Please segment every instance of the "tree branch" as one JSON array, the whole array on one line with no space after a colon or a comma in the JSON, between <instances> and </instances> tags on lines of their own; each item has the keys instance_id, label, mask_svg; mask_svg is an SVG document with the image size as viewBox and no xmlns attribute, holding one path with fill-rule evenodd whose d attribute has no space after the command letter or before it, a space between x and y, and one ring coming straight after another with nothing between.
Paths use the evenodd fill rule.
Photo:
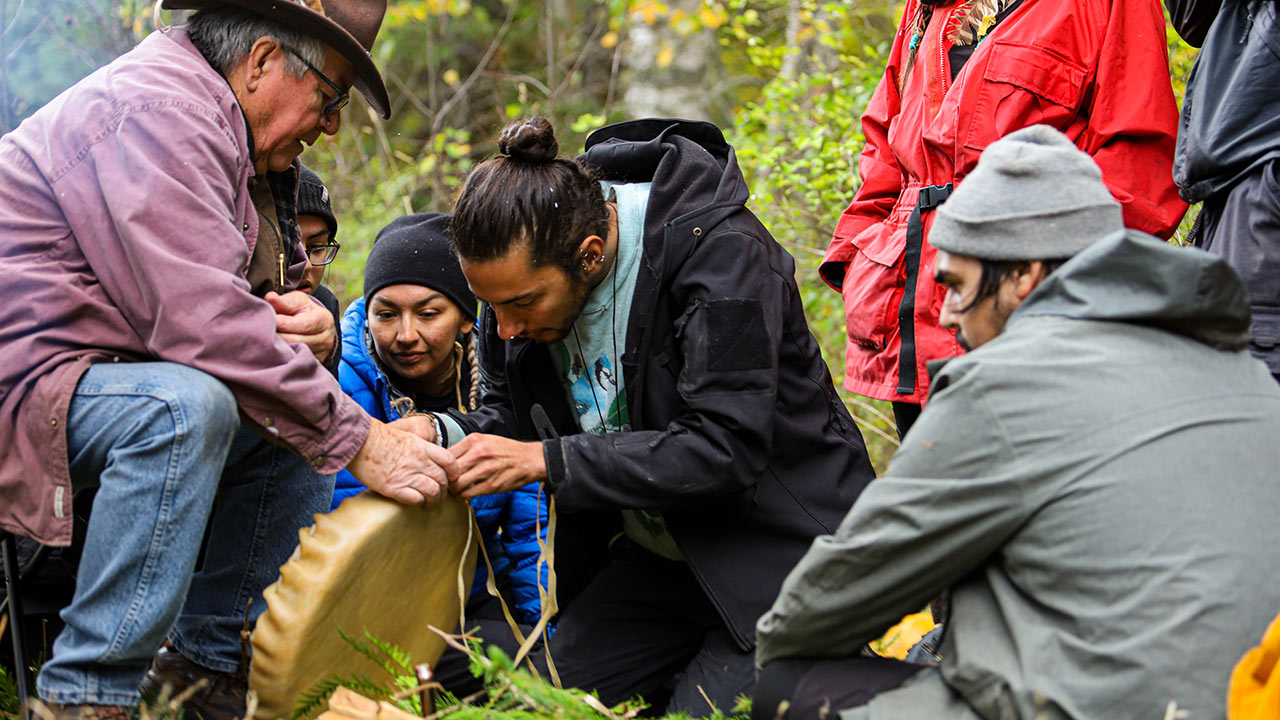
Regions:
<instances>
[{"instance_id":1,"label":"tree branch","mask_svg":"<svg viewBox=\"0 0 1280 720\"><path fill-rule=\"evenodd\" d=\"M22 12L25 4L25 0L19 0L17 8L14 13L13 18L4 28L0 33L0 37L11 32ZM4 19L8 15L0 10L0 25L4 25ZM2 5L8 6L7 2Z\"/></svg>"},{"instance_id":2,"label":"tree branch","mask_svg":"<svg viewBox=\"0 0 1280 720\"><path fill-rule=\"evenodd\" d=\"M508 7L508 13L496 36L477 65L472 72L435 116L432 125L432 135L437 134L448 112L458 103L478 77L482 74L503 41L513 22L516 9L516 0L510 0Z\"/></svg>"},{"instance_id":3,"label":"tree branch","mask_svg":"<svg viewBox=\"0 0 1280 720\"><path fill-rule=\"evenodd\" d=\"M566 88L577 73L591 52L602 33L608 18L607 13L601 13L600 18L575 61L563 80L551 95L552 102Z\"/></svg>"}]
</instances>

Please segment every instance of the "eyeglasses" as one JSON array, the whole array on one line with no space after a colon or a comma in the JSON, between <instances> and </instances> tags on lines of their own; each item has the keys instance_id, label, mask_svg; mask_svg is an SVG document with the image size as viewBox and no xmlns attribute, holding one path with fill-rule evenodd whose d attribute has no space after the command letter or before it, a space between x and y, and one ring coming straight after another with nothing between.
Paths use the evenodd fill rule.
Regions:
<instances>
[{"instance_id":1,"label":"eyeglasses","mask_svg":"<svg viewBox=\"0 0 1280 720\"><path fill-rule=\"evenodd\" d=\"M324 106L322 117L327 117L342 110L350 100L350 96L312 64L295 49L287 45L280 45L283 49L301 61L308 69L312 71L338 95L333 98Z\"/></svg>"},{"instance_id":2,"label":"eyeglasses","mask_svg":"<svg viewBox=\"0 0 1280 720\"><path fill-rule=\"evenodd\" d=\"M331 242L324 245L319 245L308 247L306 251L309 263L315 266L323 266L332 262L335 258L341 246L336 242Z\"/></svg>"}]
</instances>

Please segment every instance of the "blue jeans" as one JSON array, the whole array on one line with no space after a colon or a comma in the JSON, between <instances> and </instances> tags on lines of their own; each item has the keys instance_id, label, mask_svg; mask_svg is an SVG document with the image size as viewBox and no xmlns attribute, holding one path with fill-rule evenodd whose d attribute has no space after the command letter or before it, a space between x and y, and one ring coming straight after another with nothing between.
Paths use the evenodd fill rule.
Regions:
<instances>
[{"instance_id":1,"label":"blue jeans","mask_svg":"<svg viewBox=\"0 0 1280 720\"><path fill-rule=\"evenodd\" d=\"M251 620L265 608L261 594L296 547L298 530L328 508L334 477L319 474L294 453L268 443L240 421L235 397L222 383L201 371L171 363L94 364L80 380L68 410L68 451L73 488L96 488L72 603L60 615L67 625L54 644L52 658L41 668L37 686L41 697L57 703L136 705L139 685L154 654L168 636L182 654L211 669L230 673L240 666L239 632L249 603ZM196 570L207 525L209 534L201 568Z\"/></svg>"}]
</instances>

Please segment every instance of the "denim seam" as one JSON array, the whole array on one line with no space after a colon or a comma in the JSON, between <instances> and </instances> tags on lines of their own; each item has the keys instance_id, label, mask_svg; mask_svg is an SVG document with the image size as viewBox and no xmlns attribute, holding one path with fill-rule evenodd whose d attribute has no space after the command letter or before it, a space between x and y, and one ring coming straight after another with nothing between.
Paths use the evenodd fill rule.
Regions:
<instances>
[{"instance_id":1,"label":"denim seam","mask_svg":"<svg viewBox=\"0 0 1280 720\"><path fill-rule=\"evenodd\" d=\"M168 410L173 424L173 441L170 447L169 462L166 469L161 502L156 515L157 526L148 547L133 598L125 615L103 657L104 660L114 660L137 625L138 617L143 607L143 601L149 591L155 575L159 556L167 542L168 529L166 519L172 514L176 475L185 450L188 431L180 405L173 396L155 390L147 391L135 386L134 390L141 396L150 397L164 404Z\"/></svg>"},{"instance_id":2,"label":"denim seam","mask_svg":"<svg viewBox=\"0 0 1280 720\"><path fill-rule=\"evenodd\" d=\"M264 544L266 511L270 497L277 488L280 471L280 448L273 445L269 449L270 455L269 470L265 480L261 485L256 512L257 516L254 526L254 534L250 544L248 561L245 569L256 567ZM247 570L242 575L235 599L239 605L248 603L256 593L249 593L248 586L250 574Z\"/></svg>"}]
</instances>

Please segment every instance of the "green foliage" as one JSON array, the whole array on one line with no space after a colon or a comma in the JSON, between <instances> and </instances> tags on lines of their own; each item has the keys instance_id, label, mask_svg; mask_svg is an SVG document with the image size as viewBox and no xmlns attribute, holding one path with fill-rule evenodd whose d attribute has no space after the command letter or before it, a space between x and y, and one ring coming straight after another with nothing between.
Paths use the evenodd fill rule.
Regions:
<instances>
[{"instance_id":1,"label":"green foliage","mask_svg":"<svg viewBox=\"0 0 1280 720\"><path fill-rule=\"evenodd\" d=\"M565 152L572 152L591 130L620 117L604 108L611 81L609 51L599 42L609 23L608 4L597 0L581 3L526 3L515 0L413 0L391 4L374 52L392 97L393 118L377 118L359 99L344 114L344 130L326 139L302 158L329 185L343 247L325 279L344 303L361 294L364 261L378 231L393 219L410 212L448 211L469 169L495 150L499 129L513 118L543 113L555 122ZM561 10L549 15L552 5Z\"/></svg>"},{"instance_id":2,"label":"green foliage","mask_svg":"<svg viewBox=\"0 0 1280 720\"><path fill-rule=\"evenodd\" d=\"M435 718L455 720L528 720L534 718L559 718L565 720L619 720L632 718L647 707L642 699L633 699L608 708L594 695L575 689L560 689L526 669L516 669L511 659L496 645L483 650L478 642L468 640L465 645L454 644L470 656L472 672L485 683L485 697L460 700L447 693L439 693ZM319 683L303 695L293 716L295 720L310 716L323 707L329 695L338 687L344 685L368 697L389 700L406 711L421 715L418 681L411 670L412 660L395 646L366 634L369 646L343 634L343 639L360 653L389 671L390 679L380 686L370 686L365 678L354 684L336 676ZM746 720L750 713L750 701L740 697L733 709L716 709L708 717L712 720ZM663 720L684 720L689 717L685 712L663 715Z\"/></svg>"},{"instance_id":3,"label":"green foliage","mask_svg":"<svg viewBox=\"0 0 1280 720\"><path fill-rule=\"evenodd\" d=\"M348 635L338 628L339 636L358 654L382 670L386 676L381 683L360 672L352 672L346 675L334 675L320 681L299 696L290 720L300 720L314 716L325 708L329 697L338 687L345 686L367 697L379 700L394 700L397 693L411 689L418 684L413 672L411 656L399 647L375 637L367 631L363 632L364 641ZM405 709L420 714L417 697L410 697L397 702Z\"/></svg>"},{"instance_id":4,"label":"green foliage","mask_svg":"<svg viewBox=\"0 0 1280 720\"><path fill-rule=\"evenodd\" d=\"M816 269L830 239L833 225L858 188L857 155L864 143L860 119L883 73L895 25L884 11L841 2L804 1L788 36L780 36L791 2L734 0L735 19L722 31L722 46L741 49L750 69L764 79L758 94L742 103L727 134L752 190L751 207L775 236L797 259L797 276L808 320L839 387L844 377L845 317L842 298L819 279ZM888 404L843 394L862 427L874 465L883 470L898 443Z\"/></svg>"},{"instance_id":5,"label":"green foliage","mask_svg":"<svg viewBox=\"0 0 1280 720\"><path fill-rule=\"evenodd\" d=\"M7 667L0 665L0 717L9 718L14 718L18 717L19 707L18 689L15 679Z\"/></svg>"},{"instance_id":6,"label":"green foliage","mask_svg":"<svg viewBox=\"0 0 1280 720\"><path fill-rule=\"evenodd\" d=\"M1169 55L1171 79L1176 100L1180 109L1185 95L1186 84L1198 53L1197 49L1192 47L1183 41L1171 25L1166 23L1166 36ZM1180 245L1185 245L1193 224L1202 206L1198 202L1189 209L1176 231L1171 241ZM1166 19L1168 14L1166 9Z\"/></svg>"}]
</instances>

